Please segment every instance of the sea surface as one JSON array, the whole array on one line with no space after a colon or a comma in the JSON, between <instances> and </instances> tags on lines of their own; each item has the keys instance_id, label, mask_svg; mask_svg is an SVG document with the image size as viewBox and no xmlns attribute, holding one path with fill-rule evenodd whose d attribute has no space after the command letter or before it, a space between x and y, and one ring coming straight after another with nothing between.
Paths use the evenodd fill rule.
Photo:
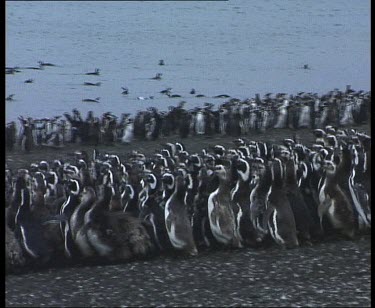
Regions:
<instances>
[{"instance_id":1,"label":"sea surface","mask_svg":"<svg viewBox=\"0 0 375 308\"><path fill-rule=\"evenodd\" d=\"M350 84L354 90L370 90L370 0L334 0L264 0L260 1L242 0L223 1L20 1L6 1L6 67L36 67L38 60L58 65L40 70L24 69L13 75L6 75L6 95L14 94L14 101L6 101L6 121L16 120L21 115L36 118L58 116L77 107L84 115L90 109L98 116L107 111L111 111L116 115L126 112L132 114L153 105L160 110L168 110L168 106L175 106L182 100L187 102L186 108L201 106L206 102L220 104L225 99L213 99L214 95L225 94L242 99L269 92L295 94L300 91L323 94L335 88L343 89ZM158 92L170 86L173 94L179 94L183 98L168 98ZM86 72L92 72L96 67L101 69L101 76L85 76ZM82 99L100 97L100 103L83 103ZM206 98L197 98L188 93L194 87L197 94L205 94ZM84 82L102 82L100 87L83 86ZM157 73L162 73L162 80L151 80ZM129 95L123 95L121 87L129 87ZM165 60L165 66L158 66L159 59ZM155 99L140 100L136 97L150 97ZM23 83L31 78L34 83ZM311 69L302 69L306 63Z\"/></svg>"}]
</instances>

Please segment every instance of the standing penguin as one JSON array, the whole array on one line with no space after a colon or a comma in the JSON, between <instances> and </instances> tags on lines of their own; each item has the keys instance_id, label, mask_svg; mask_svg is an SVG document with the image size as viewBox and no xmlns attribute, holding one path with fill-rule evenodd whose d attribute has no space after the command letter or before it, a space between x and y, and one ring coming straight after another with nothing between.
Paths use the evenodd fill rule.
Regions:
<instances>
[{"instance_id":1,"label":"standing penguin","mask_svg":"<svg viewBox=\"0 0 375 308\"><path fill-rule=\"evenodd\" d=\"M195 120L195 126L196 134L201 135L205 134L205 116L202 110L199 110L196 115Z\"/></svg>"},{"instance_id":2,"label":"standing penguin","mask_svg":"<svg viewBox=\"0 0 375 308\"><path fill-rule=\"evenodd\" d=\"M251 172L249 163L246 159L238 158L239 159L234 158L233 161L234 169L238 176L236 186L232 189L231 196L232 201L236 203L240 209L240 216L237 217L238 221L237 222L239 229L239 233L244 244L251 246L255 246L257 242L256 239L256 232L254 228L253 224L250 223L250 202L249 197L253 188L251 184L250 172Z\"/></svg>"},{"instance_id":3,"label":"standing penguin","mask_svg":"<svg viewBox=\"0 0 375 308\"><path fill-rule=\"evenodd\" d=\"M178 174L175 178L175 188L174 192L168 200L165 206L165 223L169 238L172 244L175 249L184 251L192 255L197 255L198 252L193 238L193 234L191 225L188 216L187 209L186 205L184 201L186 190L185 185L185 181L182 175Z\"/></svg>"},{"instance_id":4,"label":"standing penguin","mask_svg":"<svg viewBox=\"0 0 375 308\"><path fill-rule=\"evenodd\" d=\"M297 233L295 220L292 209L285 191L285 173L284 166L280 159L276 158L271 163L272 185L267 201L267 211L265 215L265 218L268 224L269 232L276 243L283 247L292 248L299 246L299 243L297 237Z\"/></svg>"},{"instance_id":5,"label":"standing penguin","mask_svg":"<svg viewBox=\"0 0 375 308\"><path fill-rule=\"evenodd\" d=\"M242 248L242 245L234 211L234 207L236 206L231 199L230 190L231 179L229 170L222 165L217 165L215 168L215 172L219 179L219 186L215 191L211 193L208 199L208 215L212 233L217 241L224 245L238 248Z\"/></svg>"},{"instance_id":6,"label":"standing penguin","mask_svg":"<svg viewBox=\"0 0 375 308\"><path fill-rule=\"evenodd\" d=\"M251 172L251 183L254 187L250 194L250 220L253 226L256 231L256 242L262 242L265 238L268 233L268 229L267 224L264 224L264 216L266 212L267 200L271 187L272 179L271 175L271 171L269 167L262 158L255 158L252 163Z\"/></svg>"},{"instance_id":7,"label":"standing penguin","mask_svg":"<svg viewBox=\"0 0 375 308\"><path fill-rule=\"evenodd\" d=\"M121 140L122 143L126 143L127 144L132 142L134 138L134 123L132 119L128 119L128 121L124 130L124 134Z\"/></svg>"},{"instance_id":8,"label":"standing penguin","mask_svg":"<svg viewBox=\"0 0 375 308\"><path fill-rule=\"evenodd\" d=\"M310 243L311 236L310 235L310 230L312 226L312 220L309 211L305 202L303 196L297 183L297 172L295 162L293 158L293 154L286 150L286 156L284 157L285 171L285 185L286 193L292 209L295 218L296 226L297 231L299 239Z\"/></svg>"},{"instance_id":9,"label":"standing penguin","mask_svg":"<svg viewBox=\"0 0 375 308\"><path fill-rule=\"evenodd\" d=\"M323 166L323 170L325 170L326 176L323 185L320 190L319 195L320 204L319 205L318 211L321 222L322 222L323 216L327 215L333 227L346 237L353 239L355 234L355 218L352 207L348 198L338 184L337 171L337 166L335 162L327 160L325 160Z\"/></svg>"}]
</instances>

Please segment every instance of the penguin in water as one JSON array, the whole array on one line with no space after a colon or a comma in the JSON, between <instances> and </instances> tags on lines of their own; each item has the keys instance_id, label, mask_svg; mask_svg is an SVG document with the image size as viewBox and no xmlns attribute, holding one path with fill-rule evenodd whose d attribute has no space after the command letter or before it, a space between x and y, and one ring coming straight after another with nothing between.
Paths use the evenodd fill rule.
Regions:
<instances>
[{"instance_id":1,"label":"penguin in water","mask_svg":"<svg viewBox=\"0 0 375 308\"><path fill-rule=\"evenodd\" d=\"M165 223L169 238L173 246L177 250L181 250L193 256L199 254L194 241L192 229L188 216L187 207L184 201L186 191L185 182L183 175L179 174L175 178L175 189L173 193L166 203L165 206Z\"/></svg>"},{"instance_id":2,"label":"penguin in water","mask_svg":"<svg viewBox=\"0 0 375 308\"><path fill-rule=\"evenodd\" d=\"M296 225L294 215L285 191L285 173L284 166L280 159L276 158L271 163L271 169L272 181L271 188L267 200L267 210L265 216L265 220L268 224L268 228L271 235L275 242L279 245L286 248L294 248L299 246L297 235Z\"/></svg>"},{"instance_id":3,"label":"penguin in water","mask_svg":"<svg viewBox=\"0 0 375 308\"><path fill-rule=\"evenodd\" d=\"M230 183L231 181L230 170L222 165L217 165L215 168L215 173L219 179L219 184L217 189L209 195L208 202L208 215L212 233L218 242L227 246L238 248L242 248L241 238L239 232L234 211L234 207L236 206L231 199L230 190Z\"/></svg>"}]
</instances>

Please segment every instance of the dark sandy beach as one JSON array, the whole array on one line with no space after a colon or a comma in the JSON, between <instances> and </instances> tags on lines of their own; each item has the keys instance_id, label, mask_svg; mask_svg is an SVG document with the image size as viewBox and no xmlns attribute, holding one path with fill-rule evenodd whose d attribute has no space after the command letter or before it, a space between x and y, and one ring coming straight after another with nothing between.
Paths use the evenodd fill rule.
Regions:
<instances>
[{"instance_id":1,"label":"dark sandy beach","mask_svg":"<svg viewBox=\"0 0 375 308\"><path fill-rule=\"evenodd\" d=\"M54 268L21 274L6 275L6 306L290 306L346 306L369 307L371 303L371 235L357 237L354 241L331 239L309 246L304 246L290 250L284 250L274 245L268 248L254 249L203 251L197 257L170 256L162 256L124 264ZM66 159L76 149L92 151L91 147L69 146L63 149L35 149L32 153L24 154L17 151L6 153L6 163L11 169L27 167L34 162L59 158ZM161 144L170 141L178 141L177 137L168 137L153 142L145 141L137 141L130 145L99 146L100 151L119 154L123 160L133 150L139 150L148 155L161 148ZM265 140L276 142L293 136L295 132L302 142L308 145L314 140L310 130L273 130L265 133L245 137L250 140ZM234 137L196 137L182 140L190 154L215 144L230 146ZM369 132L368 125L356 129Z\"/></svg>"}]
</instances>

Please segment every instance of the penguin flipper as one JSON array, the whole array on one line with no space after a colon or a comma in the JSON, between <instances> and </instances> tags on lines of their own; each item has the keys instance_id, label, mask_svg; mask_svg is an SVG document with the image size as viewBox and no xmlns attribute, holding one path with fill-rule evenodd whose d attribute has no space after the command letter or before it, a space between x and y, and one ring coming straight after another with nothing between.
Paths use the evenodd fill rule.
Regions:
<instances>
[{"instance_id":1,"label":"penguin flipper","mask_svg":"<svg viewBox=\"0 0 375 308\"><path fill-rule=\"evenodd\" d=\"M273 203L268 203L268 206L264 215L262 224L264 225L262 226L266 231L268 223L268 222L271 215L275 209L275 206L271 204Z\"/></svg>"}]
</instances>

